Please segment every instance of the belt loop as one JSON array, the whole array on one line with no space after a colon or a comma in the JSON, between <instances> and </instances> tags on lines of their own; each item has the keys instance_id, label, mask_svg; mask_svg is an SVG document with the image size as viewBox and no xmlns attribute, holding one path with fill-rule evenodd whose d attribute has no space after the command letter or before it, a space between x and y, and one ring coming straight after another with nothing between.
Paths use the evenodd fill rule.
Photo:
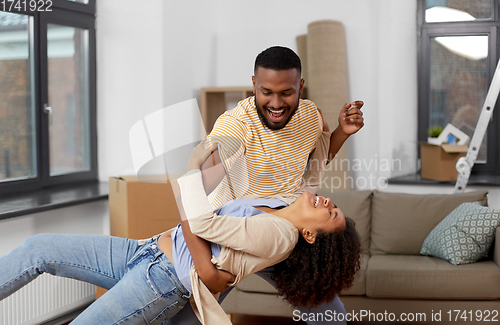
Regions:
<instances>
[{"instance_id":1,"label":"belt loop","mask_svg":"<svg viewBox=\"0 0 500 325\"><path fill-rule=\"evenodd\" d=\"M157 242L157 241L161 234L157 234L159 235L156 235L150 238L146 239L142 239L138 240L138 245L141 246L145 245L150 240Z\"/></svg>"}]
</instances>

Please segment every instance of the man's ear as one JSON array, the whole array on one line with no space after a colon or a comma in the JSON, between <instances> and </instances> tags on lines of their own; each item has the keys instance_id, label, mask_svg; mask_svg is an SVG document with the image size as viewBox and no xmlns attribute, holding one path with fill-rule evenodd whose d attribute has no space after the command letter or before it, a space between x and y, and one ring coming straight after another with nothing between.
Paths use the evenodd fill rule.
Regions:
<instances>
[{"instance_id":1,"label":"man's ear","mask_svg":"<svg viewBox=\"0 0 500 325\"><path fill-rule=\"evenodd\" d=\"M305 81L303 78L301 78L299 88L299 98L301 98L302 97L303 89Z\"/></svg>"},{"instance_id":2,"label":"man's ear","mask_svg":"<svg viewBox=\"0 0 500 325\"><path fill-rule=\"evenodd\" d=\"M252 80L254 92L254 95L256 93L255 84L256 84L255 77L256 76L252 76Z\"/></svg>"},{"instance_id":3,"label":"man's ear","mask_svg":"<svg viewBox=\"0 0 500 325\"><path fill-rule=\"evenodd\" d=\"M316 237L316 231L311 231L308 229L304 228L301 230L301 234L304 239L310 244L314 244Z\"/></svg>"}]
</instances>

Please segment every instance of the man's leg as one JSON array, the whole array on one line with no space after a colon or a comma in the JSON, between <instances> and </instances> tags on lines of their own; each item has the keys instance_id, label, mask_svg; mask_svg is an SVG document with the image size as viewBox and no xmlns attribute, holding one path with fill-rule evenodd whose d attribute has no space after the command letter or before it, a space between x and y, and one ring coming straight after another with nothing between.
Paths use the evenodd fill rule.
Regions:
<instances>
[{"instance_id":1,"label":"man's leg","mask_svg":"<svg viewBox=\"0 0 500 325\"><path fill-rule=\"evenodd\" d=\"M306 317L308 325L319 325L326 324L330 325L335 324L346 324L345 318L346 312L343 304L340 300L337 295L334 300L330 303L325 303L315 308L308 309L300 307L296 308L298 310L302 313L314 313L314 315L323 314L323 320L319 320L316 316L314 321L308 319ZM275 281L271 279L273 267L269 267L265 269L256 273L258 275L272 285L276 287ZM344 314L342 315L339 318L339 314ZM334 320L333 315L336 315Z\"/></svg>"},{"instance_id":2,"label":"man's leg","mask_svg":"<svg viewBox=\"0 0 500 325\"><path fill-rule=\"evenodd\" d=\"M139 247L137 241L109 236L92 235L39 234L28 239L10 253L0 258L0 300L5 298L36 278L39 274L46 273L81 280L109 289L115 285L125 274L127 262L133 257Z\"/></svg>"},{"instance_id":3,"label":"man's leg","mask_svg":"<svg viewBox=\"0 0 500 325\"><path fill-rule=\"evenodd\" d=\"M201 325L190 304L191 303L187 303L181 311L171 318L160 324L163 325Z\"/></svg>"},{"instance_id":4,"label":"man's leg","mask_svg":"<svg viewBox=\"0 0 500 325\"><path fill-rule=\"evenodd\" d=\"M302 313L306 312L309 313L319 313L329 317L321 321L307 321L308 324L313 325L321 325L326 324L331 325L335 324L340 325L345 325L346 323L345 319L346 313L343 303L340 300L338 296L336 296L333 302L323 304L319 307L308 310L304 308L296 308ZM190 305L188 304L176 315L161 325L199 325L202 323L199 322ZM275 287L275 282L271 278L272 266L255 273ZM232 286L222 293L219 299L219 303L221 303L231 290ZM330 319L334 313L337 315L336 319L342 319L342 321L334 321L334 319ZM343 316L338 317L338 314L343 314Z\"/></svg>"},{"instance_id":5,"label":"man's leg","mask_svg":"<svg viewBox=\"0 0 500 325\"><path fill-rule=\"evenodd\" d=\"M161 324L162 325L201 325L201 324L196 316L193 311L190 304L186 304L182 310L176 315L172 318ZM219 301L220 305L225 298L231 291L234 287L230 287L224 292L220 294Z\"/></svg>"}]
</instances>

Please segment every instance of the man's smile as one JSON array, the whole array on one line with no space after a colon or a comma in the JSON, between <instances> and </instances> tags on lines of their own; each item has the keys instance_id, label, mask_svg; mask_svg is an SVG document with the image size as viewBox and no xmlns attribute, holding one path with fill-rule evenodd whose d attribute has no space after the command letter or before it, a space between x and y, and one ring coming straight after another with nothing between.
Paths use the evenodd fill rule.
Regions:
<instances>
[{"instance_id":1,"label":"man's smile","mask_svg":"<svg viewBox=\"0 0 500 325\"><path fill-rule=\"evenodd\" d=\"M284 119L285 115L286 108L281 108L277 109L270 107L266 107L267 112L272 123L280 123Z\"/></svg>"}]
</instances>

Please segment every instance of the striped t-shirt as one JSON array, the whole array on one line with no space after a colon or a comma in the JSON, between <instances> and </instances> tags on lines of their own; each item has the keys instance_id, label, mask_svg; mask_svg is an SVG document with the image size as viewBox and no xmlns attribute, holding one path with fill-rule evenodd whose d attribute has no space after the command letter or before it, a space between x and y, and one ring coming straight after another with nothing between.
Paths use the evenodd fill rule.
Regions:
<instances>
[{"instance_id":1,"label":"striped t-shirt","mask_svg":"<svg viewBox=\"0 0 500 325\"><path fill-rule=\"evenodd\" d=\"M219 208L228 201L250 195L268 196L295 192L300 186L307 163L309 155L315 147L322 130L322 119L314 103L308 100L300 100L298 109L285 127L279 130L271 130L262 124L256 110L254 96L241 100L234 109L227 111L218 118L208 139L219 144L219 153L227 174L222 181L208 197L214 208Z\"/></svg>"}]
</instances>

